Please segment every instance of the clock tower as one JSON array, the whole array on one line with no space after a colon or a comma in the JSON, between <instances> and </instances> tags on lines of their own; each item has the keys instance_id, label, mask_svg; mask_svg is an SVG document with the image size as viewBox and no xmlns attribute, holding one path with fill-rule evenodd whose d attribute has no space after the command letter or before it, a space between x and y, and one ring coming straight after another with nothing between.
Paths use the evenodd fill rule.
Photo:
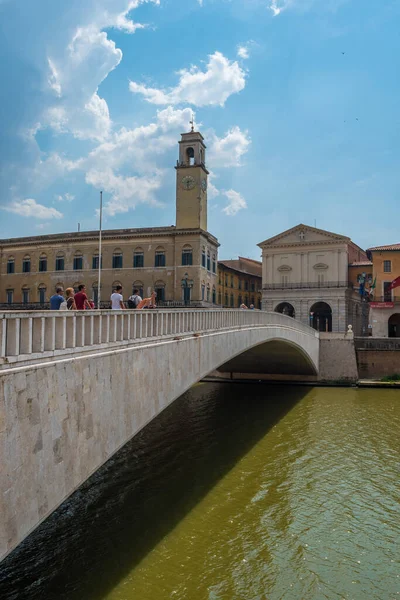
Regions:
<instances>
[{"instance_id":1,"label":"clock tower","mask_svg":"<svg viewBox=\"0 0 400 600\"><path fill-rule=\"evenodd\" d=\"M177 229L201 229L207 232L207 195L208 171L205 165L205 154L206 148L203 137L199 132L195 132L192 122L192 130L188 133L182 133L179 145L179 159L176 166L177 183L176 188L176 225Z\"/></svg>"}]
</instances>

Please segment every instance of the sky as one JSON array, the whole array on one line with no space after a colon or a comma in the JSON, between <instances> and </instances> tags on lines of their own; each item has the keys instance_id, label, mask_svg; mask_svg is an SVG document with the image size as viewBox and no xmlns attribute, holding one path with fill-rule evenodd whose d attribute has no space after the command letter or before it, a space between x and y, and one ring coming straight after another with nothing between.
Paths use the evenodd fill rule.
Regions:
<instances>
[{"instance_id":1,"label":"sky","mask_svg":"<svg viewBox=\"0 0 400 600\"><path fill-rule=\"evenodd\" d=\"M239 255L260 258L258 243L302 222L348 236L363 248L400 241L398 222L400 191L400 45L398 0L137 0L35 0L0 0L0 238L63 232L98 229L99 191L103 190L104 228L167 226L175 223L175 170L180 134L188 130L192 113L207 145L207 166L210 171L208 228L221 242L220 259Z\"/></svg>"}]
</instances>

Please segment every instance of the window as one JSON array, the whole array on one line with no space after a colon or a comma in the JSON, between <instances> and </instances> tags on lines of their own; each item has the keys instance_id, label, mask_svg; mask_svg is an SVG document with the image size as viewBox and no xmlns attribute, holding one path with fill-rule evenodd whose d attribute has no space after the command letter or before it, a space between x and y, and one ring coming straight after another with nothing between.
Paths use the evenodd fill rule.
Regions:
<instances>
[{"instance_id":1,"label":"window","mask_svg":"<svg viewBox=\"0 0 400 600\"><path fill-rule=\"evenodd\" d=\"M391 284L391 282L385 282L383 283L384 291L384 300L385 302L389 302L392 301L392 290L390 290L388 289Z\"/></svg>"},{"instance_id":2,"label":"window","mask_svg":"<svg viewBox=\"0 0 400 600\"><path fill-rule=\"evenodd\" d=\"M14 258L9 258L7 262L7 274L11 274L15 273L15 263Z\"/></svg>"},{"instance_id":3,"label":"window","mask_svg":"<svg viewBox=\"0 0 400 600\"><path fill-rule=\"evenodd\" d=\"M202 282L201 287L201 299L204 300L205 298L205 286L204 282Z\"/></svg>"},{"instance_id":4,"label":"window","mask_svg":"<svg viewBox=\"0 0 400 600\"><path fill-rule=\"evenodd\" d=\"M324 282L324 274L317 274L317 279L318 285L322 285Z\"/></svg>"},{"instance_id":5,"label":"window","mask_svg":"<svg viewBox=\"0 0 400 600\"><path fill-rule=\"evenodd\" d=\"M246 280L244 283L245 292L246 291L250 290L249 289L249 282Z\"/></svg>"},{"instance_id":6,"label":"window","mask_svg":"<svg viewBox=\"0 0 400 600\"><path fill-rule=\"evenodd\" d=\"M224 306L226 306L226 308L229 304L228 294L226 293L225 292L224 302Z\"/></svg>"},{"instance_id":7,"label":"window","mask_svg":"<svg viewBox=\"0 0 400 600\"><path fill-rule=\"evenodd\" d=\"M252 296L250 301L253 306L255 306L255 301L254 296L253 298Z\"/></svg>"},{"instance_id":8,"label":"window","mask_svg":"<svg viewBox=\"0 0 400 600\"><path fill-rule=\"evenodd\" d=\"M202 267L206 268L206 252L204 247L203 246L202 253Z\"/></svg>"},{"instance_id":9,"label":"window","mask_svg":"<svg viewBox=\"0 0 400 600\"><path fill-rule=\"evenodd\" d=\"M92 285L92 298L96 308L97 306L98 308L98 282L94 282Z\"/></svg>"},{"instance_id":10,"label":"window","mask_svg":"<svg viewBox=\"0 0 400 600\"><path fill-rule=\"evenodd\" d=\"M234 278L232 274L231 276L230 281L230 285L232 289L234 286Z\"/></svg>"},{"instance_id":11,"label":"window","mask_svg":"<svg viewBox=\"0 0 400 600\"><path fill-rule=\"evenodd\" d=\"M216 291L215 286L213 286L212 293L212 303L215 304L216 304Z\"/></svg>"},{"instance_id":12,"label":"window","mask_svg":"<svg viewBox=\"0 0 400 600\"><path fill-rule=\"evenodd\" d=\"M238 284L238 289L241 290L242 290L242 281L243 280L239 279Z\"/></svg>"},{"instance_id":13,"label":"window","mask_svg":"<svg viewBox=\"0 0 400 600\"><path fill-rule=\"evenodd\" d=\"M58 254L56 258L55 269L57 271L64 271L65 266L65 262L64 255L62 254Z\"/></svg>"},{"instance_id":14,"label":"window","mask_svg":"<svg viewBox=\"0 0 400 600\"><path fill-rule=\"evenodd\" d=\"M289 276L287 275L282 275L281 278L281 284L284 286L288 285L289 281Z\"/></svg>"},{"instance_id":15,"label":"window","mask_svg":"<svg viewBox=\"0 0 400 600\"><path fill-rule=\"evenodd\" d=\"M383 269L385 273L390 273L391 271L391 260L384 260L383 263L384 269Z\"/></svg>"},{"instance_id":16,"label":"window","mask_svg":"<svg viewBox=\"0 0 400 600\"><path fill-rule=\"evenodd\" d=\"M99 256L98 254L94 254L92 258L92 269L94 270L98 270L99 268ZM101 268L103 268L103 257L102 255L101 262Z\"/></svg>"},{"instance_id":17,"label":"window","mask_svg":"<svg viewBox=\"0 0 400 600\"><path fill-rule=\"evenodd\" d=\"M27 288L23 288L22 291L22 302L25 304L29 303L29 289Z\"/></svg>"},{"instance_id":18,"label":"window","mask_svg":"<svg viewBox=\"0 0 400 600\"><path fill-rule=\"evenodd\" d=\"M144 285L142 281L136 281L133 283L132 290L132 295L134 291L134 290L138 290L138 293L141 298L143 298L143 295Z\"/></svg>"},{"instance_id":19,"label":"window","mask_svg":"<svg viewBox=\"0 0 400 600\"><path fill-rule=\"evenodd\" d=\"M242 298L241 294L239 294L238 299L238 305L239 309L242 303Z\"/></svg>"},{"instance_id":20,"label":"window","mask_svg":"<svg viewBox=\"0 0 400 600\"><path fill-rule=\"evenodd\" d=\"M244 302L247 307L248 305L248 296L246 295L244 299Z\"/></svg>"},{"instance_id":21,"label":"window","mask_svg":"<svg viewBox=\"0 0 400 600\"><path fill-rule=\"evenodd\" d=\"M225 287L228 287L228 276L229 275L225 274Z\"/></svg>"},{"instance_id":22,"label":"window","mask_svg":"<svg viewBox=\"0 0 400 600\"><path fill-rule=\"evenodd\" d=\"M29 273L31 270L31 261L29 256L25 256L22 263L22 272L25 273Z\"/></svg>"},{"instance_id":23,"label":"window","mask_svg":"<svg viewBox=\"0 0 400 600\"><path fill-rule=\"evenodd\" d=\"M253 280L251 283L251 291L254 292L255 290L255 284Z\"/></svg>"},{"instance_id":24,"label":"window","mask_svg":"<svg viewBox=\"0 0 400 600\"><path fill-rule=\"evenodd\" d=\"M207 270L210 271L211 269L211 261L210 252L207 252Z\"/></svg>"},{"instance_id":25,"label":"window","mask_svg":"<svg viewBox=\"0 0 400 600\"><path fill-rule=\"evenodd\" d=\"M8 304L12 304L13 302L13 297L14 291L13 289L9 289L6 291L7 297L7 302Z\"/></svg>"},{"instance_id":26,"label":"window","mask_svg":"<svg viewBox=\"0 0 400 600\"><path fill-rule=\"evenodd\" d=\"M221 274L219 271L218 276L218 282L220 286L222 282L221 276Z\"/></svg>"},{"instance_id":27,"label":"window","mask_svg":"<svg viewBox=\"0 0 400 600\"><path fill-rule=\"evenodd\" d=\"M120 250L115 250L113 254L112 261L112 268L115 269L119 269L123 268L123 258L122 251Z\"/></svg>"},{"instance_id":28,"label":"window","mask_svg":"<svg viewBox=\"0 0 400 600\"><path fill-rule=\"evenodd\" d=\"M154 289L157 295L156 302L164 302L166 298L165 297L165 283L161 281L155 282Z\"/></svg>"},{"instance_id":29,"label":"window","mask_svg":"<svg viewBox=\"0 0 400 600\"><path fill-rule=\"evenodd\" d=\"M191 165L190 166L195 164L194 151L193 147L189 147L186 149L187 165Z\"/></svg>"},{"instance_id":30,"label":"window","mask_svg":"<svg viewBox=\"0 0 400 600\"><path fill-rule=\"evenodd\" d=\"M137 248L134 252L133 259L133 268L143 268L144 266L144 253L142 249L141 248Z\"/></svg>"},{"instance_id":31,"label":"window","mask_svg":"<svg viewBox=\"0 0 400 600\"><path fill-rule=\"evenodd\" d=\"M191 247L184 247L182 251L182 265L185 266L191 266L193 263L193 252Z\"/></svg>"},{"instance_id":32,"label":"window","mask_svg":"<svg viewBox=\"0 0 400 600\"><path fill-rule=\"evenodd\" d=\"M75 254L74 259L74 271L82 271L83 267L83 256L80 254Z\"/></svg>"},{"instance_id":33,"label":"window","mask_svg":"<svg viewBox=\"0 0 400 600\"><path fill-rule=\"evenodd\" d=\"M39 261L39 272L46 272L47 270L47 256L43 254L43 255L40 256Z\"/></svg>"},{"instance_id":34,"label":"window","mask_svg":"<svg viewBox=\"0 0 400 600\"><path fill-rule=\"evenodd\" d=\"M39 302L41 304L45 304L46 300L46 288L44 285L40 285L38 290Z\"/></svg>"},{"instance_id":35,"label":"window","mask_svg":"<svg viewBox=\"0 0 400 600\"><path fill-rule=\"evenodd\" d=\"M157 249L155 253L155 267L165 267L166 265L166 261L165 250L163 249Z\"/></svg>"},{"instance_id":36,"label":"window","mask_svg":"<svg viewBox=\"0 0 400 600\"><path fill-rule=\"evenodd\" d=\"M218 304L221 305L222 301L222 296L220 291L218 294Z\"/></svg>"},{"instance_id":37,"label":"window","mask_svg":"<svg viewBox=\"0 0 400 600\"><path fill-rule=\"evenodd\" d=\"M212 259L212 271L215 275L216 271L216 258L215 254L213 254Z\"/></svg>"},{"instance_id":38,"label":"window","mask_svg":"<svg viewBox=\"0 0 400 600\"><path fill-rule=\"evenodd\" d=\"M230 307L233 308L234 306L234 297L232 293L230 296Z\"/></svg>"},{"instance_id":39,"label":"window","mask_svg":"<svg viewBox=\"0 0 400 600\"><path fill-rule=\"evenodd\" d=\"M208 283L207 288L207 302L210 302L211 294L210 286Z\"/></svg>"}]
</instances>

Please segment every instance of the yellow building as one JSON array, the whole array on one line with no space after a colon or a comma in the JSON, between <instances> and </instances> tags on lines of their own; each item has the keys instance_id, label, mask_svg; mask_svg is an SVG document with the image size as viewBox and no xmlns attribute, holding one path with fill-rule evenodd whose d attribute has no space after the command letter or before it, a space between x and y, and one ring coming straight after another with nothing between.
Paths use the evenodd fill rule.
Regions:
<instances>
[{"instance_id":1,"label":"yellow building","mask_svg":"<svg viewBox=\"0 0 400 600\"><path fill-rule=\"evenodd\" d=\"M208 171L205 165L206 148L202 134L193 131L182 134L179 144L179 158L176 165L176 226L111 230L103 231L101 282L101 300L108 302L115 285L122 284L124 299L132 294L133 289L138 288L141 296L148 296L154 288L157 292L158 302L207 306L217 302L217 278L218 240L207 231L207 189ZM36 307L45 306L57 286L77 288L80 283L86 284L88 295L98 302L99 231L65 233L0 240L0 304L5 308L17 308L19 304Z\"/></svg>"},{"instance_id":2,"label":"yellow building","mask_svg":"<svg viewBox=\"0 0 400 600\"><path fill-rule=\"evenodd\" d=\"M370 324L373 337L400 337L400 286L390 290L389 288L392 281L400 276L400 244L392 244L383 246L368 248L367 253L372 260L373 268L373 273L372 275L375 286L370 304Z\"/></svg>"},{"instance_id":3,"label":"yellow building","mask_svg":"<svg viewBox=\"0 0 400 600\"><path fill-rule=\"evenodd\" d=\"M218 304L225 307L238 308L243 303L247 306L254 305L255 308L261 309L262 271L262 264L258 261L242 257L235 260L218 261Z\"/></svg>"}]
</instances>

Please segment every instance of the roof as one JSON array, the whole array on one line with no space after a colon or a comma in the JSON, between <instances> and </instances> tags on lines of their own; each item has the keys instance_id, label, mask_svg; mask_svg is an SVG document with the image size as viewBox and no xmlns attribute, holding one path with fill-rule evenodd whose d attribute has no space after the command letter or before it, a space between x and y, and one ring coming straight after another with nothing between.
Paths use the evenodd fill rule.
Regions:
<instances>
[{"instance_id":1,"label":"roof","mask_svg":"<svg viewBox=\"0 0 400 600\"><path fill-rule=\"evenodd\" d=\"M349 264L350 267L370 266L374 265L373 264L371 261L365 260L363 261L355 261Z\"/></svg>"},{"instance_id":2,"label":"roof","mask_svg":"<svg viewBox=\"0 0 400 600\"><path fill-rule=\"evenodd\" d=\"M396 243L398 244L387 245L369 248L368 247L367 251L399 251L400 249L400 243Z\"/></svg>"},{"instance_id":3,"label":"roof","mask_svg":"<svg viewBox=\"0 0 400 600\"><path fill-rule=\"evenodd\" d=\"M246 258L238 256L238 259L230 260L226 260L218 261L218 265L234 270L238 272L243 273L261 278L262 274L262 263L253 259Z\"/></svg>"}]
</instances>

